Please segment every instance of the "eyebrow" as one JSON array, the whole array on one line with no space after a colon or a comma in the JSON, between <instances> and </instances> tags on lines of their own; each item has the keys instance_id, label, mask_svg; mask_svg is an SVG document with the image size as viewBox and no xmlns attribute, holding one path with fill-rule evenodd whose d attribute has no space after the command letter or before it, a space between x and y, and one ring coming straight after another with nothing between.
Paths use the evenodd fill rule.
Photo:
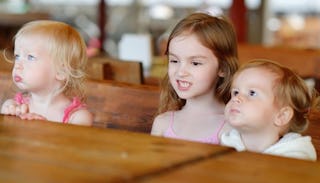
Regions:
<instances>
[{"instance_id":1,"label":"eyebrow","mask_svg":"<svg viewBox=\"0 0 320 183\"><path fill-rule=\"evenodd\" d=\"M208 58L208 57L200 55L196 55L194 56L189 57L187 58L194 59L203 58L204 59ZM170 56L179 57L173 53L170 53L169 51L168 56Z\"/></svg>"}]
</instances>

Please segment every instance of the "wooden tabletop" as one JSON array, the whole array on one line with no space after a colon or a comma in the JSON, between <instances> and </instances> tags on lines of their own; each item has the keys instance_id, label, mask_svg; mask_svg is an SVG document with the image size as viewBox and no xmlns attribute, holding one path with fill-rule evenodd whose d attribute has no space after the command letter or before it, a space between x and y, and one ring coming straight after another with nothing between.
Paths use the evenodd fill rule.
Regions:
<instances>
[{"instance_id":1,"label":"wooden tabletop","mask_svg":"<svg viewBox=\"0 0 320 183\"><path fill-rule=\"evenodd\" d=\"M150 183L189 182L201 183L210 182L237 183L282 183L286 182L293 183L320 183L320 163L303 160L294 159L249 152L231 152L221 156L212 158L205 159L205 160L184 166L171 171L164 172L155 176L145 177L138 182Z\"/></svg>"},{"instance_id":2,"label":"wooden tabletop","mask_svg":"<svg viewBox=\"0 0 320 183\"><path fill-rule=\"evenodd\" d=\"M52 122L38 121L30 121L22 120L16 117L0 115L0 182L100 182L117 182L142 180L146 177L151 177L160 173L176 169L182 166L199 162L208 158L218 157L235 150L225 147L191 142L150 136L151 135L118 130L105 129L72 125L66 125Z\"/></svg>"}]
</instances>

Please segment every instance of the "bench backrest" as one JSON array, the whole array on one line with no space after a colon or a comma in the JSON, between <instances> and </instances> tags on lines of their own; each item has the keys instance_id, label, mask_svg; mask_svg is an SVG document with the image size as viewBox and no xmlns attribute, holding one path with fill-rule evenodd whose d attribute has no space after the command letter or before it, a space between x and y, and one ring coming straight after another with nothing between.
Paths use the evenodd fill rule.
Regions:
<instances>
[{"instance_id":1,"label":"bench backrest","mask_svg":"<svg viewBox=\"0 0 320 183\"><path fill-rule=\"evenodd\" d=\"M138 61L129 61L121 60L105 56L96 56L98 57L93 57L88 59L87 73L88 73L89 78L95 79L114 80L119 82L123 82L135 84L141 84L144 82L143 79L143 70L142 63Z\"/></svg>"},{"instance_id":2,"label":"bench backrest","mask_svg":"<svg viewBox=\"0 0 320 183\"><path fill-rule=\"evenodd\" d=\"M297 48L283 47L270 47L259 45L238 44L238 50L240 65L249 61L253 59L260 58L273 60L278 62L294 70L301 76L305 78L311 77L320 79L320 50L314 50Z\"/></svg>"},{"instance_id":3,"label":"bench backrest","mask_svg":"<svg viewBox=\"0 0 320 183\"><path fill-rule=\"evenodd\" d=\"M317 153L318 161L320 161L320 112L312 114L311 119L313 120L310 120L309 126L307 130L304 134L312 137L312 141L316 149Z\"/></svg>"},{"instance_id":4,"label":"bench backrest","mask_svg":"<svg viewBox=\"0 0 320 183\"><path fill-rule=\"evenodd\" d=\"M112 81L90 80L87 83L87 103L89 108L94 114L94 126L98 127L122 129L140 132L150 133L154 116L157 110L160 91L158 87L154 86L141 85L137 85Z\"/></svg>"}]
</instances>

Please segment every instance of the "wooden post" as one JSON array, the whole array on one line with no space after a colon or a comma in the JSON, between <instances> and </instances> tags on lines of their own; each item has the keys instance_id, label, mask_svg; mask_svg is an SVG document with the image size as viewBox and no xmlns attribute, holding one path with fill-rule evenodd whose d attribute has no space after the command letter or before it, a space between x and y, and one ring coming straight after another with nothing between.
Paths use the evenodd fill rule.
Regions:
<instances>
[{"instance_id":1,"label":"wooden post","mask_svg":"<svg viewBox=\"0 0 320 183\"><path fill-rule=\"evenodd\" d=\"M107 6L105 2L105 0L100 0L99 4L98 5L98 24L100 32L100 35L99 40L101 44L100 51L104 52L105 51L103 47L103 44L106 38L106 34L105 29L107 17L105 16L107 16L106 12L107 10Z\"/></svg>"},{"instance_id":2,"label":"wooden post","mask_svg":"<svg viewBox=\"0 0 320 183\"><path fill-rule=\"evenodd\" d=\"M230 8L230 17L233 23L236 30L237 35L238 39L238 42L241 43L247 42L247 21L246 16L247 8L246 10L245 0L233 0L232 6Z\"/></svg>"}]
</instances>

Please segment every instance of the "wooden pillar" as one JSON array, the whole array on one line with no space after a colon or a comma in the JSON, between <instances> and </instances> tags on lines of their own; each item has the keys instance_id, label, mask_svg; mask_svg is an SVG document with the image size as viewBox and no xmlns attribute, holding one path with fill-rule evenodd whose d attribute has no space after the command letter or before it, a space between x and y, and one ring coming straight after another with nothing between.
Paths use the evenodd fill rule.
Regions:
<instances>
[{"instance_id":1,"label":"wooden pillar","mask_svg":"<svg viewBox=\"0 0 320 183\"><path fill-rule=\"evenodd\" d=\"M100 0L99 4L98 5L98 24L100 32L99 40L101 44L100 51L105 51L103 47L103 44L106 38L105 25L106 27L107 19L107 6L105 2L105 0Z\"/></svg>"},{"instance_id":2,"label":"wooden pillar","mask_svg":"<svg viewBox=\"0 0 320 183\"><path fill-rule=\"evenodd\" d=\"M238 39L238 42L241 43L247 42L247 22L246 15L247 11L245 3L245 0L233 0L232 6L230 8L230 17L233 23L236 30L237 35Z\"/></svg>"}]
</instances>

